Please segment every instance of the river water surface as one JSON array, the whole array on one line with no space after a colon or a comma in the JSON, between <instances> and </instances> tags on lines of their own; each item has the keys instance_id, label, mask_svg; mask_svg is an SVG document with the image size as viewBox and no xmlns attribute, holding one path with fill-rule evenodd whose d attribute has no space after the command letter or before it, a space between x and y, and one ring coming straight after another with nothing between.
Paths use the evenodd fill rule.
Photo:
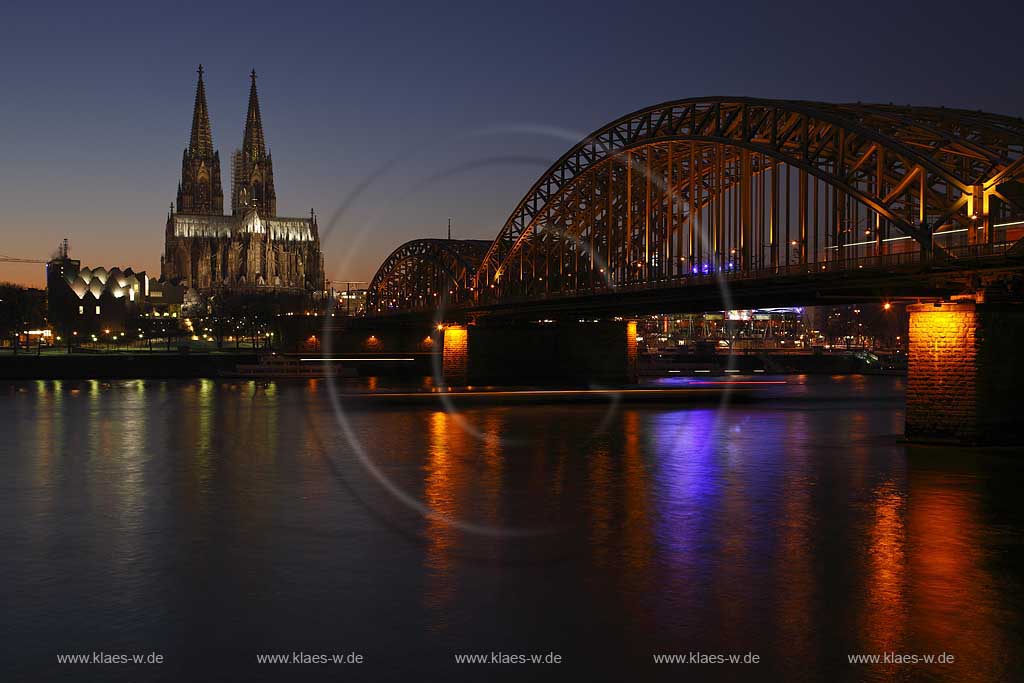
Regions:
<instances>
[{"instance_id":1,"label":"river water surface","mask_svg":"<svg viewBox=\"0 0 1024 683\"><path fill-rule=\"evenodd\" d=\"M0 383L0 516L3 680L486 680L497 676L549 680L879 680L996 681L1024 679L1023 454L1012 450L980 451L902 445L903 389L900 378L787 378L759 401L677 405L531 405L474 407L455 415L433 405L337 409L324 382L125 381ZM61 664L58 654L161 654L163 664ZM363 664L258 664L261 654L360 654ZM456 664L456 655L559 655L561 664ZM852 665L849 655L953 655L953 663ZM757 656L757 664L654 664L655 654Z\"/></svg>"}]
</instances>

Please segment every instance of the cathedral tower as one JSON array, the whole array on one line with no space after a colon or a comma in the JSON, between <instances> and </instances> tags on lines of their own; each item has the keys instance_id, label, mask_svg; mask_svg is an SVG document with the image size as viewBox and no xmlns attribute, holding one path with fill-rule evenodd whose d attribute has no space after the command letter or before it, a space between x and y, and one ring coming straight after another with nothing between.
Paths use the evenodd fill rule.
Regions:
<instances>
[{"instance_id":1,"label":"cathedral tower","mask_svg":"<svg viewBox=\"0 0 1024 683\"><path fill-rule=\"evenodd\" d=\"M213 146L202 70L200 66L190 141L184 156L175 212L173 205L166 219L164 253L161 262L161 274L165 280L187 287L205 296L215 292L235 295L272 294L296 295L303 303L295 310L309 310L308 300L321 300L326 290L316 215L305 217L278 216L271 157L267 152L253 71L242 149L235 151L232 167L232 215L224 215L219 157Z\"/></svg>"},{"instance_id":2,"label":"cathedral tower","mask_svg":"<svg viewBox=\"0 0 1024 683\"><path fill-rule=\"evenodd\" d=\"M221 215L223 211L223 193L221 179L219 154L213 148L211 128L203 78L203 68L201 64L198 69L199 74L194 107L193 120L189 145L183 154L181 179L178 189L176 205L178 213L196 215Z\"/></svg>"},{"instance_id":3,"label":"cathedral tower","mask_svg":"<svg viewBox=\"0 0 1024 683\"><path fill-rule=\"evenodd\" d=\"M232 215L242 215L251 207L255 208L262 217L276 217L276 198L271 155L267 152L259 106L256 84L256 74L254 69L250 75L251 86L242 146L234 155L232 167Z\"/></svg>"}]
</instances>

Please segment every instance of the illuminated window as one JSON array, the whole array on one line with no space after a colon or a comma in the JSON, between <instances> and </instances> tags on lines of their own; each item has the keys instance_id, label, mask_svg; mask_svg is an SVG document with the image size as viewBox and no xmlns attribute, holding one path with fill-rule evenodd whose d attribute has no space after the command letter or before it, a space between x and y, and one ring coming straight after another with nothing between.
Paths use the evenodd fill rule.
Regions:
<instances>
[{"instance_id":1,"label":"illuminated window","mask_svg":"<svg viewBox=\"0 0 1024 683\"><path fill-rule=\"evenodd\" d=\"M95 311L96 315L100 315L101 309L99 305L97 305L95 309Z\"/></svg>"},{"instance_id":2,"label":"illuminated window","mask_svg":"<svg viewBox=\"0 0 1024 683\"><path fill-rule=\"evenodd\" d=\"M85 314L84 313L84 306L79 305L78 310L79 315Z\"/></svg>"}]
</instances>

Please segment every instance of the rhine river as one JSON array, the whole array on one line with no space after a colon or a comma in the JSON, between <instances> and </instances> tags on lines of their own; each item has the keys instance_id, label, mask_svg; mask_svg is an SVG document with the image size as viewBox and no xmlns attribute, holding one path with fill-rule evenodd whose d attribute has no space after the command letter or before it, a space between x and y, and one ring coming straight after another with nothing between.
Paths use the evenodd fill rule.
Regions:
<instances>
[{"instance_id":1,"label":"rhine river","mask_svg":"<svg viewBox=\"0 0 1024 683\"><path fill-rule=\"evenodd\" d=\"M788 378L761 401L698 405L556 405L478 406L454 415L430 405L349 409L339 414L323 381L55 381L0 384L0 619L3 680L488 680L497 676L528 680L866 680L1005 681L1024 677L1024 459L1016 450L973 451L902 444L902 379L855 377ZM954 655L954 663L910 666L848 664L849 654ZM562 664L455 664L456 654L559 654ZM163 664L58 664L58 654L161 654ZM257 655L359 653L362 664L257 664ZM757 655L758 664L653 664L654 654Z\"/></svg>"}]
</instances>

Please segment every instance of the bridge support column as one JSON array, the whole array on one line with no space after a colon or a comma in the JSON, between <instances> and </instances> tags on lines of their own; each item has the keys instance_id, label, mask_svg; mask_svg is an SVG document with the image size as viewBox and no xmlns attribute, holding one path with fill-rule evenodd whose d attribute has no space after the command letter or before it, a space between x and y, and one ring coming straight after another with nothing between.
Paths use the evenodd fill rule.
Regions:
<instances>
[{"instance_id":1,"label":"bridge support column","mask_svg":"<svg viewBox=\"0 0 1024 683\"><path fill-rule=\"evenodd\" d=\"M445 326L442 356L443 380L450 385L523 385L546 384L610 386L635 382L637 378L636 322L623 321L602 321L590 323L517 323Z\"/></svg>"},{"instance_id":2,"label":"bridge support column","mask_svg":"<svg viewBox=\"0 0 1024 683\"><path fill-rule=\"evenodd\" d=\"M909 440L967 444L1019 443L1024 437L1018 395L1024 388L1024 360L1020 348L1020 340L1024 338L1024 304L1000 302L983 303L968 299L938 304L918 304L909 307L909 356L905 434Z\"/></svg>"},{"instance_id":3,"label":"bridge support column","mask_svg":"<svg viewBox=\"0 0 1024 683\"><path fill-rule=\"evenodd\" d=\"M444 328L443 333L442 362L442 373L443 379L446 384L457 386L469 384L469 331L465 325L449 325Z\"/></svg>"}]
</instances>

